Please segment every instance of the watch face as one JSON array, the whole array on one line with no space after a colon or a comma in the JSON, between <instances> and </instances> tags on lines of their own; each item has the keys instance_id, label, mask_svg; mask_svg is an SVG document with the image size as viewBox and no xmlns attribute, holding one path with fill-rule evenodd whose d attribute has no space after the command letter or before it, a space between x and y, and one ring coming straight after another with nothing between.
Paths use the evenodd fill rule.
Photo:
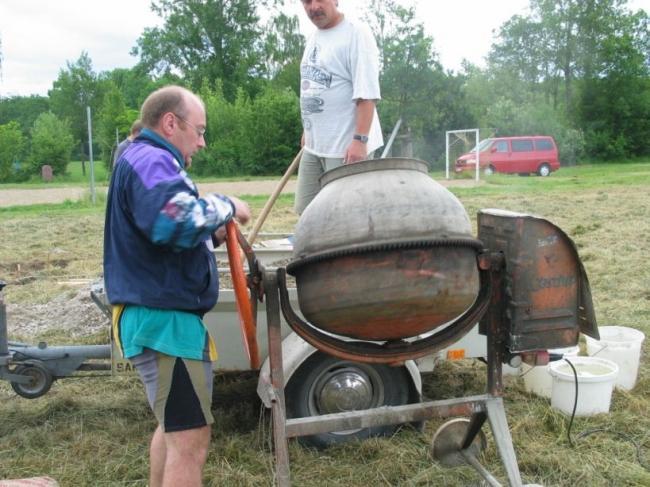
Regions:
<instances>
[{"instance_id":1,"label":"watch face","mask_svg":"<svg viewBox=\"0 0 650 487\"><path fill-rule=\"evenodd\" d=\"M368 141L368 136L364 135L355 134L353 137L353 139L361 141L363 143L367 143Z\"/></svg>"}]
</instances>

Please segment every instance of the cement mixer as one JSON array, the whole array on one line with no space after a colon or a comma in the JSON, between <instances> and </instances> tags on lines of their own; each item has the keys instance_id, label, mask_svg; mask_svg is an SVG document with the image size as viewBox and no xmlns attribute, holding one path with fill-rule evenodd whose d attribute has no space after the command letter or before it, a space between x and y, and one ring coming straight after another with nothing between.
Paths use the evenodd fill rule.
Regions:
<instances>
[{"instance_id":1,"label":"cement mixer","mask_svg":"<svg viewBox=\"0 0 650 487\"><path fill-rule=\"evenodd\" d=\"M486 443L480 428L488 420L511 486L522 484L503 404L502 363L539 365L548 361L548 349L575 346L580 332L597 338L598 333L587 277L572 240L560 229L543 218L499 210L482 210L478 216L478 237L472 237L470 220L460 201L428 176L426 162L396 158L368 161L341 167L322 175L320 192L302 215L296 228L293 260L285 267L267 270L258 264L242 236L228 239L231 246L237 240L247 252L250 273L246 282L235 278L235 288L251 288L251 302L240 297L240 305L250 309L241 316L255 316L253 303L264 295L268 330L269 380L259 382L272 404L277 476L279 485L290 485L287 438L424 420L435 417L470 416L469 420L450 422L434 436L433 457L446 464L469 463L489 482L495 480L475 459ZM476 323L487 338L487 391L484 395L358 410L351 408L318 416L287 418L280 313L295 333L324 354L357 363L396 365L431 354L461 339ZM286 273L295 276L300 311L294 310L287 292ZM255 325L243 319L247 351L257 351ZM250 363L259 358L253 352Z\"/></svg>"}]
</instances>

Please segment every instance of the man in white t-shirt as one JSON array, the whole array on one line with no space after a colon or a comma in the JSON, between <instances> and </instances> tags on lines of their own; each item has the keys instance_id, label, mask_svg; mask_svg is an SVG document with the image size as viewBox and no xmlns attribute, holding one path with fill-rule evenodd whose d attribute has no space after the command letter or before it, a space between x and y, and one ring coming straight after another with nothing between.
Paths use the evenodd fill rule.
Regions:
<instances>
[{"instance_id":1,"label":"man in white t-shirt","mask_svg":"<svg viewBox=\"0 0 650 487\"><path fill-rule=\"evenodd\" d=\"M375 40L369 28L364 24L348 20L338 9L338 0L301 0L305 11L317 29L307 42L301 63L300 99L303 128L303 144L304 150L300 164L294 209L299 215L320 190L319 177L325 171L339 166L368 159L376 149L384 144L375 104L380 99L379 76L379 56Z\"/></svg>"}]
</instances>

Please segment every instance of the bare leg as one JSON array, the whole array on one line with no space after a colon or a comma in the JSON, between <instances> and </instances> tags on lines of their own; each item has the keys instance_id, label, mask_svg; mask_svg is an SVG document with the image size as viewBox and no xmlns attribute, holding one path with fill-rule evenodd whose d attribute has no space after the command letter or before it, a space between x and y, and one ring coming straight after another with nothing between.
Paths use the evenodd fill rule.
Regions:
<instances>
[{"instance_id":1,"label":"bare leg","mask_svg":"<svg viewBox=\"0 0 650 487\"><path fill-rule=\"evenodd\" d=\"M159 425L155 431L152 438L150 448L150 478L149 487L161 487L163 484L163 476L166 458L166 449L164 433Z\"/></svg>"},{"instance_id":2,"label":"bare leg","mask_svg":"<svg viewBox=\"0 0 650 487\"><path fill-rule=\"evenodd\" d=\"M164 436L166 451L164 469L163 486L168 487L200 487L202 483L202 471L207 457L211 432L211 426L205 426L200 428L167 433Z\"/></svg>"}]
</instances>

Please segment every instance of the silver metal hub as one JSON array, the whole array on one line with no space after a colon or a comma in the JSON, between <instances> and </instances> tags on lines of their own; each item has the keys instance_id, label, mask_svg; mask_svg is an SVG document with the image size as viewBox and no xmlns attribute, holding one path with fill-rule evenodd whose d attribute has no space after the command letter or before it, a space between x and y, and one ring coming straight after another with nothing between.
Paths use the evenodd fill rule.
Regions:
<instances>
[{"instance_id":1,"label":"silver metal hub","mask_svg":"<svg viewBox=\"0 0 650 487\"><path fill-rule=\"evenodd\" d=\"M369 378L357 370L341 369L324 378L316 399L320 413L325 414L347 411L366 409L371 408L373 401L373 388Z\"/></svg>"}]
</instances>

